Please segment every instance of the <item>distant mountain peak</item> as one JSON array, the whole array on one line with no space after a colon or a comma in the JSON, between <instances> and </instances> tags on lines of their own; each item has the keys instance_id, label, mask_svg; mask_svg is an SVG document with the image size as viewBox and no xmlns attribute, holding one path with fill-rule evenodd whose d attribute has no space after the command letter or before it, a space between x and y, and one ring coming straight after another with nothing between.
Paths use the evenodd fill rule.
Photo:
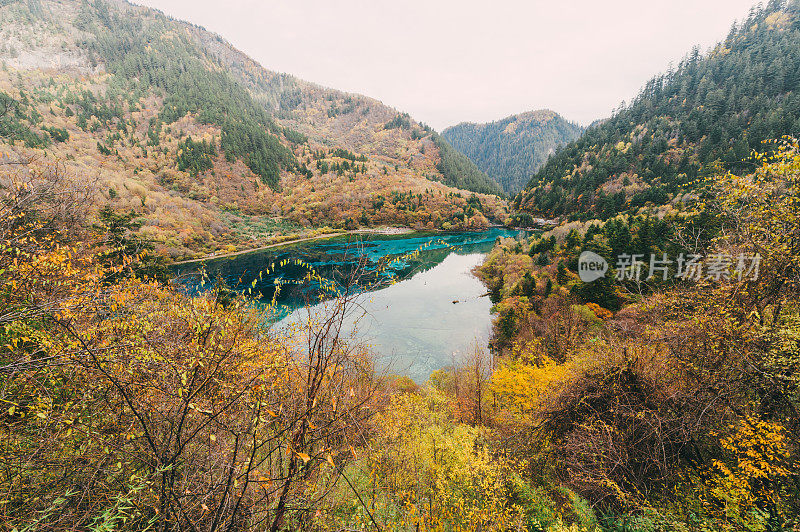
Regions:
<instances>
[{"instance_id":1,"label":"distant mountain peak","mask_svg":"<svg viewBox=\"0 0 800 532\"><path fill-rule=\"evenodd\" d=\"M519 121L525 120L526 121L539 121L544 122L562 117L557 113L549 109L540 109L538 110L528 111L511 116Z\"/></svg>"},{"instance_id":2,"label":"distant mountain peak","mask_svg":"<svg viewBox=\"0 0 800 532\"><path fill-rule=\"evenodd\" d=\"M482 170L501 185L506 192L512 194L520 191L530 178L559 147L579 137L584 130L580 125L567 121L557 113L547 108L519 113L487 123L463 122L444 130L442 134L456 149L468 157Z\"/></svg>"}]
</instances>

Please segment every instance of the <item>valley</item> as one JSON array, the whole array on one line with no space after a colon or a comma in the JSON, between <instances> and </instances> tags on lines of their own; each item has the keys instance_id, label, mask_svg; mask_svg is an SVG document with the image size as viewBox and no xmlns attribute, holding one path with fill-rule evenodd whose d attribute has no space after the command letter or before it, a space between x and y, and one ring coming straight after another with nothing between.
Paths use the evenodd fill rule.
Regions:
<instances>
[{"instance_id":1,"label":"valley","mask_svg":"<svg viewBox=\"0 0 800 532\"><path fill-rule=\"evenodd\" d=\"M290 45L335 64L348 42L385 19L407 39L361 42L346 71L407 82L418 117L365 95L330 88L264 67L215 32L124 0L0 0L0 531L317 532L775 532L800 528L800 1L774 0L754 7L708 50L688 49L678 65L658 64L635 98L585 127L531 99L542 82L589 101L560 75L584 60L598 92L649 45L628 39L632 24L649 25L643 14L608 5L602 22L595 4L548 5L522 33L485 22L529 12L525 5L481 6L480 21L467 4L282 5L262 29L286 40L269 54L292 56ZM658 16L728 17L728 6L701 0L703 10L661 5ZM547 39L550 8L571 22L558 27L558 50ZM460 113L441 133L421 120L454 112ZM462 83L437 101L432 83L465 79ZM564 58L556 75L543 69L551 55ZM473 101L480 88L491 88L496 102ZM510 97L527 99L520 113L505 107ZM224 20L227 7L196 2ZM433 35L422 31L431 20L445 20Z\"/></svg>"},{"instance_id":2,"label":"valley","mask_svg":"<svg viewBox=\"0 0 800 532\"><path fill-rule=\"evenodd\" d=\"M498 186L425 126L369 98L341 93L265 70L215 36L150 11L124 3L44 2L34 9L24 3L11 3L0 10L4 35L12 36L5 52L0 49L0 97L15 104L14 117L7 120L12 142L6 148L9 159L40 158L43 149L67 171L94 185L94 203L140 214L141 233L172 259L185 259L197 254L255 247L291 235L305 235L328 226L341 229L397 224L418 228L473 229L505 220L506 202L490 194L501 192ZM10 51L36 42L37 56L16 55ZM55 66L41 57L53 55L73 58ZM129 50L122 62L119 49ZM187 70L181 77L176 68Z\"/></svg>"}]
</instances>

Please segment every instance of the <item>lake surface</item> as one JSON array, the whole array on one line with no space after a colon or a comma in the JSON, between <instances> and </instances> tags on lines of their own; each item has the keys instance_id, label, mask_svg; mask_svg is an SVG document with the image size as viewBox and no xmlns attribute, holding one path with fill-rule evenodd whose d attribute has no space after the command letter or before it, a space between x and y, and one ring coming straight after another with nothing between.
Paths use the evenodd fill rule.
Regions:
<instances>
[{"instance_id":1,"label":"lake surface","mask_svg":"<svg viewBox=\"0 0 800 532\"><path fill-rule=\"evenodd\" d=\"M448 233L415 233L404 235L351 235L309 242L209 261L204 264L206 278L201 283L197 263L176 268L176 277L188 292L195 293L208 289L218 278L233 289L250 295L257 304L271 309L270 318L273 327L283 330L296 324L311 312L324 312L323 302L348 286L359 293L357 311L351 312L342 332L372 346L379 356L376 362L378 371L407 375L419 383L424 382L432 371L451 364L475 348L485 350L491 330L491 306L485 286L470 272L484 260L498 237L522 237L526 232L497 228L478 232ZM348 285L355 271L360 273L357 285Z\"/></svg>"}]
</instances>

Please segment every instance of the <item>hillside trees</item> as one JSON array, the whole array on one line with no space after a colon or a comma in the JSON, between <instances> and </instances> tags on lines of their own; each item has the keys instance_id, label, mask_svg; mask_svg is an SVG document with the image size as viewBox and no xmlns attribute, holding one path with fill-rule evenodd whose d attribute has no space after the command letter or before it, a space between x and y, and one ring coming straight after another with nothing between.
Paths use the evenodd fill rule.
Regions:
<instances>
[{"instance_id":1,"label":"hillside trees","mask_svg":"<svg viewBox=\"0 0 800 532\"><path fill-rule=\"evenodd\" d=\"M338 480L340 467L348 461L350 443L359 440L374 387L369 360L361 349L340 335L342 319L351 303L346 293L332 304L330 312L307 324L308 351L301 355L298 345L262 330L262 315L244 302L216 292L195 299L181 295L169 287L128 275L119 275L131 261L123 256L120 261L102 261L78 217L86 210L84 190L65 186L57 172L40 172L25 163L0 173L4 185L0 229L0 433L0 514L8 525L70 529L81 526L204 530L240 530L257 526L274 530L292 528L309 519L312 509ZM111 215L104 248L125 253L127 215Z\"/></svg>"},{"instance_id":2,"label":"hillside trees","mask_svg":"<svg viewBox=\"0 0 800 532\"><path fill-rule=\"evenodd\" d=\"M51 43L77 60L56 73L43 68L17 69L12 65L0 72L0 81L15 109L0 121L6 151L61 159L69 171L97 175L112 206L125 212L134 207L141 215L141 233L154 242L159 253L186 258L228 249L254 247L323 227L356 227L362 222L378 225L404 225L420 228L475 228L506 219L503 199L482 197L483 211L466 207L458 191L427 180L443 179L436 169L438 151L432 144L429 127L412 122L411 129L380 129L396 112L358 95L347 95L266 70L211 33L144 8L122 3L94 1L55 3L48 9L37 9L38 3L12 2L0 7L5 31L24 36L35 52L48 50ZM413 202L385 206L379 211L370 207L379 196L387 197L395 190L415 195ZM328 120L323 114L333 104L349 112ZM315 170L310 151L326 153ZM288 93L294 107L276 111ZM214 149L198 146L213 139ZM286 128L299 127L303 135Z\"/></svg>"},{"instance_id":3,"label":"hillside trees","mask_svg":"<svg viewBox=\"0 0 800 532\"><path fill-rule=\"evenodd\" d=\"M219 126L222 130L221 148L229 159L242 159L253 172L272 188L277 188L281 168L292 169L296 163L292 152L278 140L283 132L247 90L229 74L217 68L217 61L203 52L184 35L171 35L168 21L161 15L144 18L129 18L117 13L110 13L105 3L83 4L79 26L95 36L89 44L90 51L105 62L109 71L119 77L122 83L158 91L165 96L159 118L168 125L188 114L194 114L199 122ZM296 140L298 135L289 135Z\"/></svg>"},{"instance_id":4,"label":"hillside trees","mask_svg":"<svg viewBox=\"0 0 800 532\"><path fill-rule=\"evenodd\" d=\"M213 158L217 157L217 152L215 144L213 140L209 143L204 139L200 141L194 141L190 136L178 143L177 162L179 171L187 171L196 178L199 174L213 167Z\"/></svg>"},{"instance_id":5,"label":"hillside trees","mask_svg":"<svg viewBox=\"0 0 800 532\"><path fill-rule=\"evenodd\" d=\"M454 148L468 157L483 171L500 184L506 194L516 194L524 187L535 173L545 162L551 153L563 145L578 138L585 128L570 122L550 111L542 110L512 116L486 124L462 123L444 130L441 134Z\"/></svg>"},{"instance_id":6,"label":"hillside trees","mask_svg":"<svg viewBox=\"0 0 800 532\"><path fill-rule=\"evenodd\" d=\"M517 321L513 335L502 337L514 347L503 352L503 362L490 385L501 401L500 428L510 435L509 445L541 464L554 459L557 466L552 474L613 515L631 514L657 528L671 528L691 514L692 522L723 530L781 530L795 525L800 509L797 505L798 451L798 330L796 242L800 226L797 219L798 142L787 138L755 158L760 165L748 174L724 173L709 179L709 199L698 219L711 219L704 237L695 233L697 217L674 227L666 243L653 238L647 219L621 219L587 230L583 241L609 237L607 247L693 245L705 256L721 253L735 258L743 253L760 255L759 275L738 275L734 259L720 280L704 277L693 282L657 286L653 292L628 293L631 303L614 314L586 304L560 282L543 302L536 302L541 293L533 293L534 308ZM513 249L499 245L484 270L501 302L515 301L528 273L538 278L552 275L553 265L499 275L502 264L515 264ZM557 254L582 244L568 235L552 252ZM535 429L531 432L517 430L507 420L521 417ZM538 408L521 410L518 397L534 397ZM541 253L549 247L545 238L530 244L530 253ZM607 525L620 527L624 521L614 517ZM495 335L504 334L500 314ZM516 383L505 367L515 367Z\"/></svg>"},{"instance_id":7,"label":"hillside trees","mask_svg":"<svg viewBox=\"0 0 800 532\"><path fill-rule=\"evenodd\" d=\"M19 141L23 142L27 147L46 147L49 143L49 139L34 132L30 127L37 122L34 117L26 111L29 106L25 103L13 98L0 90L0 136L7 139L12 142Z\"/></svg>"},{"instance_id":8,"label":"hillside trees","mask_svg":"<svg viewBox=\"0 0 800 532\"><path fill-rule=\"evenodd\" d=\"M797 43L800 38L800 12L795 2L772 1L765 7L752 10L748 18L732 28L727 38L705 55L695 49L684 58L676 69L649 80L634 101L608 119L589 128L580 139L561 148L531 180L526 190L514 202L521 209L553 216L568 216L576 218L608 217L620 212L639 209L649 203L664 204L682 191L692 190L697 179L714 174L718 165L736 173L751 169L750 151L761 150L763 140L799 133L800 101L800 58Z\"/></svg>"},{"instance_id":9,"label":"hillside trees","mask_svg":"<svg viewBox=\"0 0 800 532\"><path fill-rule=\"evenodd\" d=\"M448 185L481 193L502 195L502 192L499 185L476 167L468 158L455 150L444 138L433 132L432 139L439 152L439 161L436 169L441 173L443 182Z\"/></svg>"}]
</instances>

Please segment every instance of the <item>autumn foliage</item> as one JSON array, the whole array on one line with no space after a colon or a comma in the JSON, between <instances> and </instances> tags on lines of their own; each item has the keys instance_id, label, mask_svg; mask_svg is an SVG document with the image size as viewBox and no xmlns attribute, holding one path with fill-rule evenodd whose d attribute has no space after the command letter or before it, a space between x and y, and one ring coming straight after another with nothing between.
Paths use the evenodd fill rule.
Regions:
<instances>
[{"instance_id":1,"label":"autumn foliage","mask_svg":"<svg viewBox=\"0 0 800 532\"><path fill-rule=\"evenodd\" d=\"M21 160L2 169L3 196L0 229L0 516L7 528L210 530L450 530L683 529L689 525L717 530L775 530L795 527L798 513L798 285L796 201L800 159L796 143L789 138L750 175L719 175L680 223L691 224L694 216L714 216L717 229L703 245L729 254L758 253L762 258L760 276L665 284L609 293L583 290L569 262L582 245L603 245L603 229L587 239L572 230L523 242L501 241L480 271L496 301L495 357L476 352L435 373L421 386L375 374L370 351L340 332L355 295L346 289L327 303L326 311L281 334L264 327L264 314L220 287L191 298L152 278L151 257L125 224L126 214L108 212L104 222L83 218L94 191L67 179L61 166ZM624 303L616 313L590 299L610 295ZM639 237L652 222L644 217L634 224Z\"/></svg>"},{"instance_id":2,"label":"autumn foliage","mask_svg":"<svg viewBox=\"0 0 800 532\"><path fill-rule=\"evenodd\" d=\"M760 165L748 175L723 174L709 179L705 193L682 215L670 218L672 241L660 245L686 244L685 235L697 229L696 220L707 220L702 237L694 237L707 253L760 255L761 265L758 278L729 274L721 283L712 279L640 286L637 293L622 286L616 296L628 304L614 314L591 298L605 297L602 292L586 290L566 264L583 246L605 245L603 237L584 237L573 231L549 242L547 235L526 243L502 242L480 270L498 300L494 342L504 350L489 383L498 408L494 420L516 452L526 452L540 474L572 487L609 515L604 526L637 526L646 529L674 529L688 524L724 530L777 530L797 526L798 432L797 398L798 330L798 187L800 156L796 140L784 139L774 145L769 154L755 156ZM536 256L531 266L519 272L517 266L527 254ZM594 235L614 235L609 231L587 224ZM546 279L552 288L539 288Z\"/></svg>"}]
</instances>

